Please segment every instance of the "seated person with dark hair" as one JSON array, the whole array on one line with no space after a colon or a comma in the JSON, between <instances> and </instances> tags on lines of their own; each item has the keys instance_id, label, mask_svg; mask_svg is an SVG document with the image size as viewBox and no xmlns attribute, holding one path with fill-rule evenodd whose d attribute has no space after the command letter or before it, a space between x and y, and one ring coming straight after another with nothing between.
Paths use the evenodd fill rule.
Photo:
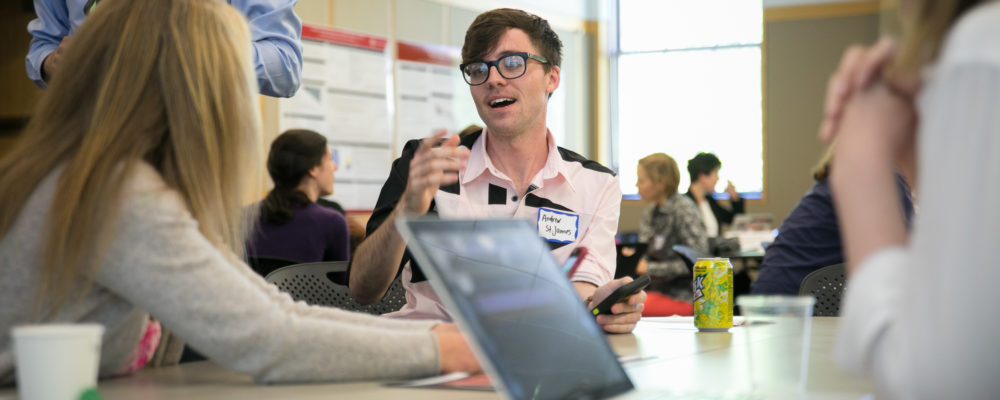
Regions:
<instances>
[{"instance_id":1,"label":"seated person with dark hair","mask_svg":"<svg viewBox=\"0 0 1000 400\"><path fill-rule=\"evenodd\" d=\"M779 234L768 248L761 263L758 278L752 283L751 294L798 294L801 283L808 274L818 269L831 265L843 263L844 257L837 215L830 186L827 179L832 151L831 147L813 174L816 181L783 222L780 227ZM896 180L905 220L908 226L914 211L909 188L902 177L897 173Z\"/></svg>"},{"instance_id":2,"label":"seated person with dark hair","mask_svg":"<svg viewBox=\"0 0 1000 400\"><path fill-rule=\"evenodd\" d=\"M259 223L247 245L248 256L256 258L272 258L300 262L335 261L349 260L350 255L348 225L345 216L341 213L316 203L319 197L333 194L334 171L338 168L333 160L325 137L315 132L307 130L289 130L276 138L272 144L267 162L267 168L275 186L261 203Z\"/></svg>"},{"instance_id":3,"label":"seated person with dark hair","mask_svg":"<svg viewBox=\"0 0 1000 400\"><path fill-rule=\"evenodd\" d=\"M690 175L690 182L689 191L685 194L695 202L705 228L708 239L708 254L716 256L726 256L739 251L739 242L735 239L724 239L720 237L722 225L732 223L734 216L744 212L744 202L734 187L732 182L728 182L725 192L729 195L730 210L719 204L713 196L719 178L718 173L722 163L713 153L700 153L688 161L687 169Z\"/></svg>"},{"instance_id":4,"label":"seated person with dark hair","mask_svg":"<svg viewBox=\"0 0 1000 400\"><path fill-rule=\"evenodd\" d=\"M686 195L694 201L698 208L705 226L707 235L711 238L718 237L721 231L721 224L728 224L732 222L735 215L744 213L744 202L730 181L727 186L726 191L729 196L732 209L727 209L718 203L713 196L715 186L719 179L718 173L722 163L713 153L700 153L688 161L687 169L690 175L690 187Z\"/></svg>"}]
</instances>

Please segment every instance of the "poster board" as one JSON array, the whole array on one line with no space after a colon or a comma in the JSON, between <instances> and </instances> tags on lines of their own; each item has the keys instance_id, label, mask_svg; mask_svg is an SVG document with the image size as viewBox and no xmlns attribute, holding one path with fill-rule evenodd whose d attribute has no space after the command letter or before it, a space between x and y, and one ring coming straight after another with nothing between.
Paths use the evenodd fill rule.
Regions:
<instances>
[{"instance_id":1,"label":"poster board","mask_svg":"<svg viewBox=\"0 0 1000 400\"><path fill-rule=\"evenodd\" d=\"M279 131L298 128L311 129L326 136L338 169L335 174L334 194L330 198L349 210L370 210L376 202L378 193L388 174L393 156L393 124L390 111L389 71L390 59L386 52L387 42L385 38L305 24L302 29L303 59L302 85L294 97L279 101Z\"/></svg>"},{"instance_id":2,"label":"poster board","mask_svg":"<svg viewBox=\"0 0 1000 400\"><path fill-rule=\"evenodd\" d=\"M464 85L458 67L460 59L459 49L450 47L402 42L397 43L396 86L398 91L397 126L397 136L396 145L399 150L408 140L423 138L435 131L443 129L453 132L464 128L456 125L456 118L452 107L456 92L456 80Z\"/></svg>"},{"instance_id":3,"label":"poster board","mask_svg":"<svg viewBox=\"0 0 1000 400\"><path fill-rule=\"evenodd\" d=\"M441 128L455 133L466 125L457 126L457 120L478 120L478 115L456 118L454 110L456 102L471 104L467 88L457 68L460 58L459 49L447 46L397 42L395 52L389 52L389 41L381 37L314 25L304 24L302 29L303 59L302 86L293 98L279 100L279 131L300 128L317 131L327 137L337 167L334 194L328 198L339 203L349 212L358 213L370 212L389 173L392 161L398 156L407 140L425 137ZM456 95L456 89L464 90Z\"/></svg>"}]
</instances>

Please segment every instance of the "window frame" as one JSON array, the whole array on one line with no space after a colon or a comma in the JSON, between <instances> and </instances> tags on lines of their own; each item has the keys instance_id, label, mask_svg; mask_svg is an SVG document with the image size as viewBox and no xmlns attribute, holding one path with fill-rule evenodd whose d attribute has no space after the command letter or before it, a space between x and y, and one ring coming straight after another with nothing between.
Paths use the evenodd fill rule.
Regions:
<instances>
[{"instance_id":1,"label":"window frame","mask_svg":"<svg viewBox=\"0 0 1000 400\"><path fill-rule=\"evenodd\" d=\"M766 74L765 46L766 28L763 12L764 5L761 3L761 40L756 43L734 43L717 45L626 51L622 51L620 28L621 0L615 0L609 11L608 28L609 88L609 102L610 106L608 144L611 167L615 172L620 172L622 159L621 155L619 106L620 102L619 64L623 55L687 52L692 51L709 51L735 49L757 48L760 53L760 130L761 152L760 191L738 192L743 200L766 200L767 186L766 172L767 162L766 134L765 130L766 114L765 80ZM629 191L623 190L623 200L640 200L637 191L633 189ZM718 200L729 200L729 195L724 192L716 192L712 196ZM687 172L681 160L676 160L683 177Z\"/></svg>"}]
</instances>

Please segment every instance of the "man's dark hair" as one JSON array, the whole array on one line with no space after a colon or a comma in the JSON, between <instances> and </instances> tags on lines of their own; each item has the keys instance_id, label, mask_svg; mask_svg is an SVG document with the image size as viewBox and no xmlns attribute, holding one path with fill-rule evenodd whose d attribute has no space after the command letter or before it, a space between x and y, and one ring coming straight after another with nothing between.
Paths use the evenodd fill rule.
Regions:
<instances>
[{"instance_id":1,"label":"man's dark hair","mask_svg":"<svg viewBox=\"0 0 1000 400\"><path fill-rule=\"evenodd\" d=\"M539 55L548 60L549 64L543 64L544 70L548 72L552 65L561 66L562 43L547 21L540 17L518 9L503 8L485 12L477 16L466 32L462 53L463 63L474 61L480 61L496 47L502 35L512 28L520 29L528 35L533 45L538 51Z\"/></svg>"},{"instance_id":2,"label":"man's dark hair","mask_svg":"<svg viewBox=\"0 0 1000 400\"><path fill-rule=\"evenodd\" d=\"M261 218L264 222L279 225L283 225L291 221L295 210L309 204L310 200L304 193L298 190L298 185L311 169L321 164L327 148L327 139L322 135L314 131L302 129L295 129L284 132L272 142L267 162L267 169L275 185L262 202L261 209Z\"/></svg>"},{"instance_id":3,"label":"man's dark hair","mask_svg":"<svg viewBox=\"0 0 1000 400\"><path fill-rule=\"evenodd\" d=\"M712 171L721 167L721 162L713 153L706 153L698 153L695 157L688 161L687 168L690 175L691 183L694 183L702 175L709 175Z\"/></svg>"}]
</instances>

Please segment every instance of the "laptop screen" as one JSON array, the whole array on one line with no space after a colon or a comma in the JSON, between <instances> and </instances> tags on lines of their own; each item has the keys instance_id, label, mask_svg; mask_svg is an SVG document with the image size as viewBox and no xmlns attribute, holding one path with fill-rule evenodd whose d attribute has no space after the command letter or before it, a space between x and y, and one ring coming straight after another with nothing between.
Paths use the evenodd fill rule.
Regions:
<instances>
[{"instance_id":1,"label":"laptop screen","mask_svg":"<svg viewBox=\"0 0 1000 400\"><path fill-rule=\"evenodd\" d=\"M507 395L515 399L605 398L630 390L632 385L608 344L602 330L584 308L581 300L550 253L549 249L527 220L450 220L420 219L400 221L400 228L413 255L427 274L430 282L452 314L488 362L484 367L494 379L500 380Z\"/></svg>"}]
</instances>

